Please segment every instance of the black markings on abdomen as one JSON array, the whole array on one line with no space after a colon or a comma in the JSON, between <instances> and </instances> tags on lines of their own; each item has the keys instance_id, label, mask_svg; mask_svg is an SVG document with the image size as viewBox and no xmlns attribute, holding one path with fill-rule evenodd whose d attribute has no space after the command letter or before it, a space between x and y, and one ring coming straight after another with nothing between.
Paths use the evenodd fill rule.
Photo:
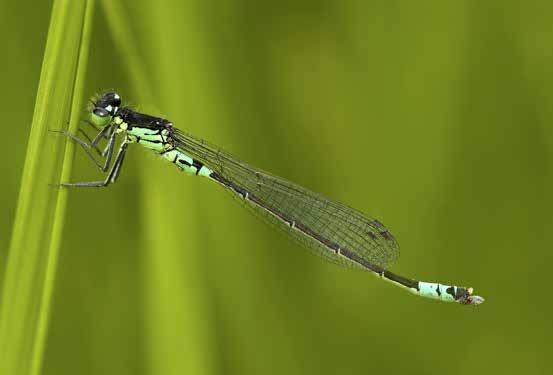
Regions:
<instances>
[{"instance_id":1,"label":"black markings on abdomen","mask_svg":"<svg viewBox=\"0 0 553 375\"><path fill-rule=\"evenodd\" d=\"M178 163L185 166L190 167L193 165L191 164L187 161L183 159L178 159ZM177 156L178 158L178 155Z\"/></svg>"},{"instance_id":2,"label":"black markings on abdomen","mask_svg":"<svg viewBox=\"0 0 553 375\"><path fill-rule=\"evenodd\" d=\"M198 175L201 169L204 165L200 162L194 159L193 160L193 164L192 164L196 169L196 175Z\"/></svg>"},{"instance_id":3,"label":"black markings on abdomen","mask_svg":"<svg viewBox=\"0 0 553 375\"><path fill-rule=\"evenodd\" d=\"M164 143L160 140L153 140L145 139L138 137L137 138L137 143L144 142L153 143L151 144L155 144Z\"/></svg>"}]
</instances>

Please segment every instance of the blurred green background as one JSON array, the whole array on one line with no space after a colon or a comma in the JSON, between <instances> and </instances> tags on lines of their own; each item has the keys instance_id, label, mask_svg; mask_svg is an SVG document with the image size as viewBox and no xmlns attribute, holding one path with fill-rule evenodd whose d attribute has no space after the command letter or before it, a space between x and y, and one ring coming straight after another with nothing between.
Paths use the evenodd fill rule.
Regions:
<instances>
[{"instance_id":1,"label":"blurred green background","mask_svg":"<svg viewBox=\"0 0 553 375\"><path fill-rule=\"evenodd\" d=\"M317 259L243 209L216 185L177 173L173 166L136 147L129 154L120 180L108 190L71 191L44 366L44 374L348 374L383 373L420 374L512 373L545 374L551 370L552 303L548 276L553 258L548 233L552 228L553 78L553 4L546 2L491 1L279 1L121 1L123 12L117 15L133 44L126 53L116 47L100 3L96 9L87 82L88 94L116 88L136 108L171 119L178 127L218 145L242 159L377 217L393 230L403 250L393 272L425 280L472 286L488 300L479 309L439 303L410 295L363 272L351 271ZM49 1L0 2L3 54L0 71L3 124L0 235L0 273L4 271L51 8ZM76 152L74 179L96 179L98 174L82 153ZM128 65L131 59L145 68L145 77L134 77ZM149 92L136 92L136 80L148 81Z\"/></svg>"}]
</instances>

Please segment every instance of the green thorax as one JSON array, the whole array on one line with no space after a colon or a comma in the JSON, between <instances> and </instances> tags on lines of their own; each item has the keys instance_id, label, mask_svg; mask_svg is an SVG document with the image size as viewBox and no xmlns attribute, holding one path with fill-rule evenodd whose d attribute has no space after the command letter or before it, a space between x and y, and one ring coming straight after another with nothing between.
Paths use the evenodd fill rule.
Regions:
<instances>
[{"instance_id":1,"label":"green thorax","mask_svg":"<svg viewBox=\"0 0 553 375\"><path fill-rule=\"evenodd\" d=\"M169 132L165 129L153 129L135 126L129 126L121 117L117 116L113 120L117 127L116 132L125 134L128 143L137 143L146 148L161 153L165 152L174 148L169 140Z\"/></svg>"},{"instance_id":2,"label":"green thorax","mask_svg":"<svg viewBox=\"0 0 553 375\"><path fill-rule=\"evenodd\" d=\"M202 164L197 162L191 157L184 152L176 148L171 140L167 129L153 129L136 126L129 126L121 117L117 116L112 120L117 126L116 133L124 134L128 143L136 143L159 154L160 156L176 165L181 170L192 175L209 176L213 171Z\"/></svg>"}]
</instances>

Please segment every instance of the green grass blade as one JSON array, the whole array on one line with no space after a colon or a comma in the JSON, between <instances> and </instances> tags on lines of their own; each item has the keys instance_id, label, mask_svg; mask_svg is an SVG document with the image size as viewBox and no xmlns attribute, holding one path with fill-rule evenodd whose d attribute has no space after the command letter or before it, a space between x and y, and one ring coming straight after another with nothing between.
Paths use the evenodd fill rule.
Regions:
<instances>
[{"instance_id":1,"label":"green grass blade","mask_svg":"<svg viewBox=\"0 0 553 375\"><path fill-rule=\"evenodd\" d=\"M82 93L92 17L93 1L58 1L53 5L28 145L5 274L0 307L0 373L4 375L40 374L57 262L66 204L66 192L48 185L68 177L71 167L73 148L69 143L64 150L64 140L49 133L47 129L59 129L69 122L70 129L76 129L80 115Z\"/></svg>"}]
</instances>

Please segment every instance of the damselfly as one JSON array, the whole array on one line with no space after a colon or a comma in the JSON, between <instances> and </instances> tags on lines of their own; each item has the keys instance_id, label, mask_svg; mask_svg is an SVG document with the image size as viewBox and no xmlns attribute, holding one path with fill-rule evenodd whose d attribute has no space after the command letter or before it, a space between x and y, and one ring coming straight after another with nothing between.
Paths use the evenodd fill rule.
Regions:
<instances>
[{"instance_id":1,"label":"damselfly","mask_svg":"<svg viewBox=\"0 0 553 375\"><path fill-rule=\"evenodd\" d=\"M107 176L103 181L61 183L65 187L105 187L115 182L120 172L129 143L135 143L153 151L162 158L172 163L181 171L206 178L220 185L258 212L268 221L276 224L286 230L289 235L322 257L333 262L366 270L415 294L439 300L471 305L481 304L485 299L472 294L474 289L414 280L387 271L388 265L398 257L399 249L395 237L383 224L345 205L333 201L295 184L257 169L200 139L179 130L168 120L137 112L126 106L121 106L121 98L116 92L108 92L91 101L90 122L98 131L94 138L82 138L64 131L60 132L81 146L87 154ZM102 139L107 139L107 145L100 154L103 160L98 160L92 153ZM112 163L117 138L122 140Z\"/></svg>"}]
</instances>

